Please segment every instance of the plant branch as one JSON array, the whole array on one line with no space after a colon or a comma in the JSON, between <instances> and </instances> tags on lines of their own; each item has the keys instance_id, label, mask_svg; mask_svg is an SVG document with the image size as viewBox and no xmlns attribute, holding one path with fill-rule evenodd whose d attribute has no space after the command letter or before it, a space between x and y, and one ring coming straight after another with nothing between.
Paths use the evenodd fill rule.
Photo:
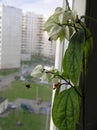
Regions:
<instances>
[{"instance_id":1,"label":"plant branch","mask_svg":"<svg viewBox=\"0 0 97 130\"><path fill-rule=\"evenodd\" d=\"M85 33L85 40L89 39L87 38L86 29L82 23L80 19L78 19L77 24L78 22L83 29Z\"/></svg>"},{"instance_id":2,"label":"plant branch","mask_svg":"<svg viewBox=\"0 0 97 130\"><path fill-rule=\"evenodd\" d=\"M70 85L77 93L81 98L82 96L79 91L78 91L74 85L72 85L72 83L64 78L62 75L58 74L57 76L66 82L67 83L63 83L60 85L67 84L65 85ZM56 73L49 71L44 72L47 73L54 74Z\"/></svg>"},{"instance_id":3,"label":"plant branch","mask_svg":"<svg viewBox=\"0 0 97 130\"><path fill-rule=\"evenodd\" d=\"M75 25L74 23L74 28L76 32L78 31L76 26Z\"/></svg>"},{"instance_id":4,"label":"plant branch","mask_svg":"<svg viewBox=\"0 0 97 130\"><path fill-rule=\"evenodd\" d=\"M68 0L66 0L67 7L70 11L71 10L69 4Z\"/></svg>"}]
</instances>

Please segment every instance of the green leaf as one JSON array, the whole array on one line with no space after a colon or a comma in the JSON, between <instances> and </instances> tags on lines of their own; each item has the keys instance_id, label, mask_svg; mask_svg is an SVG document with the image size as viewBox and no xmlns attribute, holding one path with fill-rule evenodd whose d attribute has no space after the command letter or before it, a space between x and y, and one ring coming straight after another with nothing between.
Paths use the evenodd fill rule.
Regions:
<instances>
[{"instance_id":1,"label":"green leaf","mask_svg":"<svg viewBox=\"0 0 97 130\"><path fill-rule=\"evenodd\" d=\"M79 79L82 68L82 63L83 55L85 40L85 35L84 30L81 29L81 30L75 33L72 37L69 43L68 47L64 56L63 63L63 73L64 77L70 80L71 80L72 83L76 86L78 86Z\"/></svg>"},{"instance_id":2,"label":"green leaf","mask_svg":"<svg viewBox=\"0 0 97 130\"><path fill-rule=\"evenodd\" d=\"M69 41L74 31L74 29L72 27L66 26L65 31L65 36L68 41Z\"/></svg>"},{"instance_id":3,"label":"green leaf","mask_svg":"<svg viewBox=\"0 0 97 130\"><path fill-rule=\"evenodd\" d=\"M80 107L81 103L80 100L81 100L79 96L74 89L75 88L70 88L59 93L59 86L56 91L53 105L52 112L52 118L54 123L59 130L76 130L76 125L79 121Z\"/></svg>"}]
</instances>

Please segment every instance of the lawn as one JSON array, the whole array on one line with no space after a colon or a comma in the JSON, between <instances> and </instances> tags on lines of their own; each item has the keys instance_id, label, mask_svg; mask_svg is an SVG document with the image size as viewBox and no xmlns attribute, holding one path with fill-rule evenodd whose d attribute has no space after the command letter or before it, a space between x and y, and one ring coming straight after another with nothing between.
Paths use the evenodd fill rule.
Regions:
<instances>
[{"instance_id":1,"label":"lawn","mask_svg":"<svg viewBox=\"0 0 97 130\"><path fill-rule=\"evenodd\" d=\"M5 76L13 73L18 72L21 70L19 69L3 69L5 70L0 70L0 76Z\"/></svg>"},{"instance_id":2,"label":"lawn","mask_svg":"<svg viewBox=\"0 0 97 130\"><path fill-rule=\"evenodd\" d=\"M37 94L38 98L42 98L43 100L47 101L51 100L52 90L51 85L40 84L32 83L31 82L31 87L29 88L26 87L26 83L24 82L19 81L15 81L13 82L6 88L0 90L0 97L6 97L11 101L16 99L17 98L22 98L31 99L35 99L36 97L36 92L38 95Z\"/></svg>"},{"instance_id":3,"label":"lawn","mask_svg":"<svg viewBox=\"0 0 97 130\"><path fill-rule=\"evenodd\" d=\"M27 113L29 112L25 112L21 110L15 111L17 110L13 110L9 115L4 117L0 117L0 128L3 130L45 130L46 126L46 115L32 114ZM18 98L35 99L36 97L36 91L38 87L38 97L43 99L45 101L51 101L51 97L52 93L51 88L52 90L51 85L47 85L31 83L31 88L27 88L25 83L20 81L16 81L12 82L9 86L5 88L0 90L0 97L7 97L9 101L12 101ZM20 120L23 124L23 126L17 126L16 123L17 120ZM50 89L47 88L49 87Z\"/></svg>"},{"instance_id":4,"label":"lawn","mask_svg":"<svg viewBox=\"0 0 97 130\"><path fill-rule=\"evenodd\" d=\"M9 116L0 118L0 128L2 128L2 130L45 130L47 124L46 123L46 116L44 115L30 114L26 112L22 111L18 111L17 113L17 111L13 111ZM22 122L23 125L21 126L17 126L17 122L18 120Z\"/></svg>"}]
</instances>

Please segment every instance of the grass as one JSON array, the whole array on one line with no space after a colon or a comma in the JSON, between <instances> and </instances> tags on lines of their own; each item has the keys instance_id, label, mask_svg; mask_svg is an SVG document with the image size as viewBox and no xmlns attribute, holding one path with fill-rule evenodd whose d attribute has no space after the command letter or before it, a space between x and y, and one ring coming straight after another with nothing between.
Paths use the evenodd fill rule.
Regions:
<instances>
[{"instance_id":1,"label":"grass","mask_svg":"<svg viewBox=\"0 0 97 130\"><path fill-rule=\"evenodd\" d=\"M11 111L13 112L9 114L11 115L6 117L0 118L0 128L2 128L2 130L45 130L46 124L46 116L44 115L30 114L26 112L22 111L17 111L19 112L13 111ZM21 121L23 124L23 126L17 126L16 124L17 120Z\"/></svg>"},{"instance_id":2,"label":"grass","mask_svg":"<svg viewBox=\"0 0 97 130\"><path fill-rule=\"evenodd\" d=\"M43 99L43 100L47 101L51 100L51 97L52 93L51 89L46 88L48 87L51 88L51 87L50 85L38 84L33 83L31 84L31 88L28 88L24 86L27 85L23 82L19 81L15 81L10 84L12 85L10 85L4 89L1 89L0 92L0 97L5 97L9 99L11 101L16 99L17 98L22 98L31 99L35 99L36 97L36 92L38 88L38 97Z\"/></svg>"},{"instance_id":3,"label":"grass","mask_svg":"<svg viewBox=\"0 0 97 130\"><path fill-rule=\"evenodd\" d=\"M21 110L17 110L19 111L11 111L11 112L8 116L2 117L0 117L0 130L45 130L46 128L46 115L32 114L30 114ZM0 89L0 97L4 97L8 98L9 101L13 101L18 98L33 99L31 100L36 99L36 94L38 89L38 98L42 98L45 101L51 101L52 95L52 86L50 85L41 84L37 83L37 84L33 82L32 84L31 82L31 87L29 88L25 87L26 85L26 83L19 81L13 81L11 84L6 87L2 89ZM26 64L35 66L40 63L41 60L42 62L42 64L47 63L48 63L47 60L43 61L44 60L40 57L34 56L32 57L32 61L28 62L25 62L21 64ZM17 70L0 70L0 75L7 75L19 71ZM23 124L23 126L17 126L16 123L17 120L20 120ZM49 128L47 129L49 130ZM51 89L48 89L49 88Z\"/></svg>"},{"instance_id":4,"label":"grass","mask_svg":"<svg viewBox=\"0 0 97 130\"><path fill-rule=\"evenodd\" d=\"M5 76L13 73L18 72L21 70L19 69L2 69L4 70L0 70L0 74L1 76Z\"/></svg>"},{"instance_id":5,"label":"grass","mask_svg":"<svg viewBox=\"0 0 97 130\"><path fill-rule=\"evenodd\" d=\"M29 112L25 112L21 110L15 111L14 109L9 115L4 117L0 117L0 128L3 130L45 130L46 126L46 115L32 114L27 113ZM51 99L52 91L46 87L52 87L49 85L45 85L32 83L31 86L31 88L27 88L25 87L25 83L20 81L15 81L13 82L9 85L9 86L5 88L0 90L0 96L3 97L7 97L10 101L14 100L18 98L35 99L36 97L36 89L38 86L38 93L39 91L38 95L40 99L41 98L46 101L50 101ZM23 126L17 126L16 123L17 120L20 120L23 124Z\"/></svg>"}]
</instances>

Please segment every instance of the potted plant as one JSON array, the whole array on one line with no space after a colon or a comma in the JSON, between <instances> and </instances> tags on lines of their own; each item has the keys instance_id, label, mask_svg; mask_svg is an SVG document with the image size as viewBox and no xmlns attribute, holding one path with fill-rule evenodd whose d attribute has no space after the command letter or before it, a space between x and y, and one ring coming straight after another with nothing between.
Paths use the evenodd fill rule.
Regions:
<instances>
[{"instance_id":1,"label":"potted plant","mask_svg":"<svg viewBox=\"0 0 97 130\"><path fill-rule=\"evenodd\" d=\"M91 53L93 45L93 38L91 32L85 23L85 18L94 19L87 16L83 16L79 17L76 11L71 9L67 0L66 0L67 6L65 9L60 7L56 7L54 14L50 16L44 25L44 31L47 31L49 35L49 39L50 41L59 39L61 44L64 39L68 39L68 46L64 55L64 57L62 63L62 72L61 72L53 67L51 69L47 70L41 65L36 66L34 70L32 71L31 76L37 78L43 79L53 83L53 89L55 90L55 94L52 109L52 118L55 125L59 130L76 130L77 123L78 124L80 124L81 107L82 109L84 102L84 86L86 73L88 66L88 58ZM82 82L83 87L79 86L80 78L82 78L81 82ZM63 85L67 85L67 89L61 89Z\"/></svg>"}]
</instances>

